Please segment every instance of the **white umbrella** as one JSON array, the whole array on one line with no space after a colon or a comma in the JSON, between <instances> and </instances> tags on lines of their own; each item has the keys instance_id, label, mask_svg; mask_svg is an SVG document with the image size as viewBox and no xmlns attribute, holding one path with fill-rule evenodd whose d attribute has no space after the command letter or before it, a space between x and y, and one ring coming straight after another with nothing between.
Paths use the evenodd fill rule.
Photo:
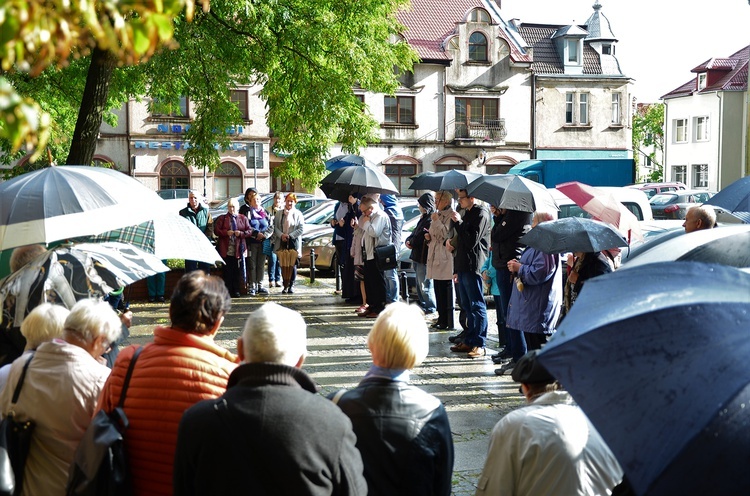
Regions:
<instances>
[{"instance_id":1,"label":"white umbrella","mask_svg":"<svg viewBox=\"0 0 750 496\"><path fill-rule=\"evenodd\" d=\"M102 232L152 219L156 213L164 211L163 200L134 178L114 170L100 167L80 166L54 166L27 173L0 184L0 250L31 244L44 244Z\"/></svg>"}]
</instances>

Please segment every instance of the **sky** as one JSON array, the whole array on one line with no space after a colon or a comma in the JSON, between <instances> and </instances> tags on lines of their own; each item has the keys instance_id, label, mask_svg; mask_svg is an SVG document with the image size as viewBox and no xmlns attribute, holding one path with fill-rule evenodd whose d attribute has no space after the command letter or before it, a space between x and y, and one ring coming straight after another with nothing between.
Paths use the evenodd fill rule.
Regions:
<instances>
[{"instance_id":1,"label":"sky","mask_svg":"<svg viewBox=\"0 0 750 496\"><path fill-rule=\"evenodd\" d=\"M617 38L616 55L624 74L634 79L631 94L641 103L656 102L662 96L695 77L691 70L711 57L726 57L750 44L750 5L747 0L599 0L601 11L609 20L612 31ZM506 21L518 17L522 22L560 24L585 23L593 11L594 0L500 0L501 14Z\"/></svg>"}]
</instances>

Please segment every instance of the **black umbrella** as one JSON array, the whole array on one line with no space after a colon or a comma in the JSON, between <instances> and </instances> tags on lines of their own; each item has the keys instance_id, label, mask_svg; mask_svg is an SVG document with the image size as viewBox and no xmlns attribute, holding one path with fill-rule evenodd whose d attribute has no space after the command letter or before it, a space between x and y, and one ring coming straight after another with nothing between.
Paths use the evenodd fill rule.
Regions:
<instances>
[{"instance_id":1,"label":"black umbrella","mask_svg":"<svg viewBox=\"0 0 750 496\"><path fill-rule=\"evenodd\" d=\"M345 155L340 155L333 157L325 162L326 170L331 171L339 169L339 168L353 165L358 166L363 166L367 164L364 158L358 155L347 154Z\"/></svg>"},{"instance_id":2,"label":"black umbrella","mask_svg":"<svg viewBox=\"0 0 750 496\"><path fill-rule=\"evenodd\" d=\"M747 176L732 183L720 191L704 204L719 207L733 213L738 212L747 214L750 210L750 176ZM740 216L744 221L745 216Z\"/></svg>"},{"instance_id":3,"label":"black umbrella","mask_svg":"<svg viewBox=\"0 0 750 496\"><path fill-rule=\"evenodd\" d=\"M457 189L466 189L467 185L476 179L483 176L481 173L453 169L435 173L429 172L414 177L409 189L416 190L428 190L435 191L446 190L451 191Z\"/></svg>"},{"instance_id":4,"label":"black umbrella","mask_svg":"<svg viewBox=\"0 0 750 496\"><path fill-rule=\"evenodd\" d=\"M628 242L616 228L608 224L588 218L570 217L562 219L540 223L521 238L519 242L547 253L584 252L597 252L617 247L623 247L628 246Z\"/></svg>"},{"instance_id":5,"label":"black umbrella","mask_svg":"<svg viewBox=\"0 0 750 496\"><path fill-rule=\"evenodd\" d=\"M508 185L517 176L513 175L498 174L496 175L481 176L470 183L466 188L468 195L484 201L496 206L499 204Z\"/></svg>"},{"instance_id":6,"label":"black umbrella","mask_svg":"<svg viewBox=\"0 0 750 496\"><path fill-rule=\"evenodd\" d=\"M721 264L741 268L750 268L750 225L746 224L736 225L696 231L689 233L681 233L677 236L654 245L647 243L642 246L638 253L629 257L623 261L622 268L629 268L657 262L672 261L692 261Z\"/></svg>"},{"instance_id":7,"label":"black umbrella","mask_svg":"<svg viewBox=\"0 0 750 496\"><path fill-rule=\"evenodd\" d=\"M750 275L735 268L691 262L666 262L617 271L587 281L574 305L554 335L539 354L540 361L563 385L582 408L617 458L636 494L746 494L750 484L750 366Z\"/></svg>"},{"instance_id":8,"label":"black umbrella","mask_svg":"<svg viewBox=\"0 0 750 496\"><path fill-rule=\"evenodd\" d=\"M349 196L353 191L361 195L369 193L388 194L398 195L399 191L388 176L378 169L370 166L351 166L342 167L331 172L321 181L321 188L328 197L341 201L348 201Z\"/></svg>"}]
</instances>

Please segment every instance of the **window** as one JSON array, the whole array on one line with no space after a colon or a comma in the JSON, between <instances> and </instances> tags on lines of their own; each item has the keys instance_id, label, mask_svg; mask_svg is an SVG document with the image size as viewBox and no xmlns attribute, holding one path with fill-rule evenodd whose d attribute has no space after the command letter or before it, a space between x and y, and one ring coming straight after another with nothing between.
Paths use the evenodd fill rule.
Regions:
<instances>
[{"instance_id":1,"label":"window","mask_svg":"<svg viewBox=\"0 0 750 496\"><path fill-rule=\"evenodd\" d=\"M621 124L621 116L620 93L614 93L610 96L612 96L612 105L611 109L612 113L611 119L611 123L617 125Z\"/></svg>"},{"instance_id":2,"label":"window","mask_svg":"<svg viewBox=\"0 0 750 496\"><path fill-rule=\"evenodd\" d=\"M687 183L687 166L683 165L672 166L672 182L678 182Z\"/></svg>"},{"instance_id":3,"label":"window","mask_svg":"<svg viewBox=\"0 0 750 496\"><path fill-rule=\"evenodd\" d=\"M489 23L490 19L489 15L485 10L481 9L475 9L470 13L469 20L471 22L476 22Z\"/></svg>"},{"instance_id":4,"label":"window","mask_svg":"<svg viewBox=\"0 0 750 496\"><path fill-rule=\"evenodd\" d=\"M473 32L469 39L469 60L474 61L484 62L488 60L487 53L487 39L481 32Z\"/></svg>"},{"instance_id":5,"label":"window","mask_svg":"<svg viewBox=\"0 0 750 496\"><path fill-rule=\"evenodd\" d=\"M163 165L160 170L159 185L161 190L168 189L185 189L189 188L189 172L185 165L181 162L172 160Z\"/></svg>"},{"instance_id":6,"label":"window","mask_svg":"<svg viewBox=\"0 0 750 496\"><path fill-rule=\"evenodd\" d=\"M692 184L694 188L708 188L708 164L694 164L692 168L693 183Z\"/></svg>"},{"instance_id":7,"label":"window","mask_svg":"<svg viewBox=\"0 0 750 496\"><path fill-rule=\"evenodd\" d=\"M463 157L453 156L445 156L434 161L435 172L443 172L451 170L467 170L468 162Z\"/></svg>"},{"instance_id":8,"label":"window","mask_svg":"<svg viewBox=\"0 0 750 496\"><path fill-rule=\"evenodd\" d=\"M697 82L698 86L696 89L701 90L705 88L707 83L707 73L699 73L698 76Z\"/></svg>"},{"instance_id":9,"label":"window","mask_svg":"<svg viewBox=\"0 0 750 496\"><path fill-rule=\"evenodd\" d=\"M151 112L152 116L165 117L188 117L188 105L186 96L180 96L178 101L177 108L172 107L170 104L160 102L158 98L153 98L151 104Z\"/></svg>"},{"instance_id":10,"label":"window","mask_svg":"<svg viewBox=\"0 0 750 496\"><path fill-rule=\"evenodd\" d=\"M246 162L246 167L249 169L263 169L264 165L263 148L263 143L247 143Z\"/></svg>"},{"instance_id":11,"label":"window","mask_svg":"<svg viewBox=\"0 0 750 496\"><path fill-rule=\"evenodd\" d=\"M390 96L386 96L384 102L384 120L386 123L407 124L414 124L414 115L413 111L414 103L414 98L401 96L394 97Z\"/></svg>"},{"instance_id":12,"label":"window","mask_svg":"<svg viewBox=\"0 0 750 496\"><path fill-rule=\"evenodd\" d=\"M588 93L582 93L577 96L579 96L579 123L582 125L589 123L588 114Z\"/></svg>"},{"instance_id":13,"label":"window","mask_svg":"<svg viewBox=\"0 0 750 496\"><path fill-rule=\"evenodd\" d=\"M567 53L568 51L567 59L569 63L579 64L579 40L575 39L567 39L566 41Z\"/></svg>"},{"instance_id":14,"label":"window","mask_svg":"<svg viewBox=\"0 0 750 496\"><path fill-rule=\"evenodd\" d=\"M230 96L232 102L235 103L240 111L240 115L242 120L247 121L249 120L248 97L248 92L245 90L232 90Z\"/></svg>"},{"instance_id":15,"label":"window","mask_svg":"<svg viewBox=\"0 0 750 496\"><path fill-rule=\"evenodd\" d=\"M216 200L239 196L243 192L242 187L242 174L240 169L237 165L230 162L222 162L214 173L214 199Z\"/></svg>"},{"instance_id":16,"label":"window","mask_svg":"<svg viewBox=\"0 0 750 496\"><path fill-rule=\"evenodd\" d=\"M498 99L464 98L456 98L456 114L455 118L456 128L456 138L483 137L488 137L487 132L494 130L499 126L498 113L499 115L498 104Z\"/></svg>"},{"instance_id":17,"label":"window","mask_svg":"<svg viewBox=\"0 0 750 496\"><path fill-rule=\"evenodd\" d=\"M574 124L574 110L575 94L570 92L566 94L565 119L566 124Z\"/></svg>"},{"instance_id":18,"label":"window","mask_svg":"<svg viewBox=\"0 0 750 496\"><path fill-rule=\"evenodd\" d=\"M675 119L674 124L674 141L677 143L683 143L687 142L687 119Z\"/></svg>"},{"instance_id":19,"label":"window","mask_svg":"<svg viewBox=\"0 0 750 496\"><path fill-rule=\"evenodd\" d=\"M607 55L614 55L614 45L608 43L604 43L603 45L602 43L602 54Z\"/></svg>"},{"instance_id":20,"label":"window","mask_svg":"<svg viewBox=\"0 0 750 496\"><path fill-rule=\"evenodd\" d=\"M709 137L708 116L702 116L694 118L694 137L695 141L708 141Z\"/></svg>"},{"instance_id":21,"label":"window","mask_svg":"<svg viewBox=\"0 0 750 496\"><path fill-rule=\"evenodd\" d=\"M410 196L414 194L413 190L408 189L412 182L411 177L417 173L417 165L410 163L408 164L390 164L384 165L385 173L393 182L399 191L399 195L406 196Z\"/></svg>"}]
</instances>

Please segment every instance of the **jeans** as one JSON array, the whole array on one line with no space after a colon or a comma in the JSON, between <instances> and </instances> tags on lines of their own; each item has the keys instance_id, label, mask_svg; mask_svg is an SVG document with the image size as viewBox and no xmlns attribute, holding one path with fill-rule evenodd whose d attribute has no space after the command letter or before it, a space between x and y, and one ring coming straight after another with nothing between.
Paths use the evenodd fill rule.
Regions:
<instances>
[{"instance_id":1,"label":"jeans","mask_svg":"<svg viewBox=\"0 0 750 496\"><path fill-rule=\"evenodd\" d=\"M511 353L513 361L516 362L527 353L527 347L524 334L522 331L509 328L507 328Z\"/></svg>"},{"instance_id":2,"label":"jeans","mask_svg":"<svg viewBox=\"0 0 750 496\"><path fill-rule=\"evenodd\" d=\"M416 278L416 287L419 303L424 312L429 314L436 311L436 305L435 294L433 288L433 280L426 278L426 272L427 268L425 264L413 262Z\"/></svg>"},{"instance_id":3,"label":"jeans","mask_svg":"<svg viewBox=\"0 0 750 496\"><path fill-rule=\"evenodd\" d=\"M488 322L483 292L483 284L481 276L474 272L462 271L458 273L458 288L461 305L465 312L467 324L466 329L467 333L464 341L468 346L484 348L486 343L487 330Z\"/></svg>"},{"instance_id":4,"label":"jeans","mask_svg":"<svg viewBox=\"0 0 750 496\"><path fill-rule=\"evenodd\" d=\"M399 301L400 296L399 291L399 282L398 278L397 269L391 269L382 272L385 278L386 288L386 304L395 302Z\"/></svg>"},{"instance_id":5,"label":"jeans","mask_svg":"<svg viewBox=\"0 0 750 496\"><path fill-rule=\"evenodd\" d=\"M271 255L267 255L268 268L268 272L269 282L281 282L282 279L281 274L281 267L277 255L274 251Z\"/></svg>"},{"instance_id":6,"label":"jeans","mask_svg":"<svg viewBox=\"0 0 750 496\"><path fill-rule=\"evenodd\" d=\"M166 273L158 273L154 275L147 277L146 281L148 296L151 299L165 296L165 291Z\"/></svg>"},{"instance_id":7,"label":"jeans","mask_svg":"<svg viewBox=\"0 0 750 496\"><path fill-rule=\"evenodd\" d=\"M206 274L210 274L212 266L208 263L191 260L185 260L185 273L191 272L197 270L203 270Z\"/></svg>"}]
</instances>

